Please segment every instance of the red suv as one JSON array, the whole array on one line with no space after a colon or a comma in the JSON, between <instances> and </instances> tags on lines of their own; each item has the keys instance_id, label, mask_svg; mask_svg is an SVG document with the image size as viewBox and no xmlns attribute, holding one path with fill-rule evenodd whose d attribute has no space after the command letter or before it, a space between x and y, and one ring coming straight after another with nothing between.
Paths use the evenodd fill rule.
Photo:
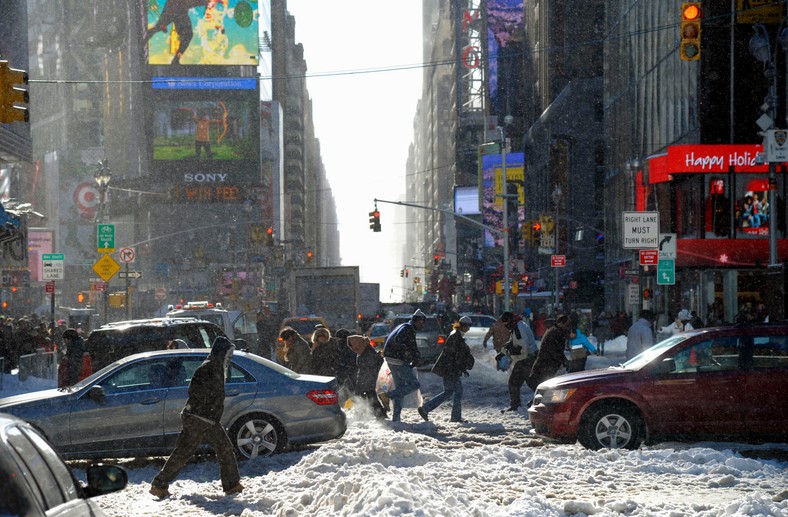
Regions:
<instances>
[{"instance_id":1,"label":"red suv","mask_svg":"<svg viewBox=\"0 0 788 517\"><path fill-rule=\"evenodd\" d=\"M529 416L536 433L554 440L571 443L576 440L589 449L614 448L636 449L642 443L655 443L666 439L691 441L705 439L748 441L788 440L788 323L702 329L679 334L657 344L620 366L559 376L544 382L538 386Z\"/></svg>"}]
</instances>

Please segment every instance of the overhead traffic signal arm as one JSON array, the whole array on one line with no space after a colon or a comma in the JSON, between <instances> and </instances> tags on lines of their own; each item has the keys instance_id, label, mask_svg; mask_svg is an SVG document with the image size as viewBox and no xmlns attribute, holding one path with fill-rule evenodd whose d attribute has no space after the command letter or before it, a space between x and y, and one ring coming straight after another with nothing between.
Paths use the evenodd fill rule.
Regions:
<instances>
[{"instance_id":1,"label":"overhead traffic signal arm","mask_svg":"<svg viewBox=\"0 0 788 517\"><path fill-rule=\"evenodd\" d=\"M28 76L27 71L10 68L8 61L0 61L0 122L5 123L20 121L29 121L29 115L26 105L29 101L29 94L27 90L28 80Z\"/></svg>"}]
</instances>

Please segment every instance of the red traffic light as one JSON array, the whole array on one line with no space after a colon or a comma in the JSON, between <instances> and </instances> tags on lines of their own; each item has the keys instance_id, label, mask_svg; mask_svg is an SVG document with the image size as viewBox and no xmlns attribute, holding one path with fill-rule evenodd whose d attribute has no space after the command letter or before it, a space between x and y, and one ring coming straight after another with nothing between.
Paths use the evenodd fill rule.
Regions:
<instances>
[{"instance_id":1,"label":"red traffic light","mask_svg":"<svg viewBox=\"0 0 788 517\"><path fill-rule=\"evenodd\" d=\"M271 227L267 228L266 232L268 236L272 236L273 234L273 229L274 228Z\"/></svg>"},{"instance_id":2,"label":"red traffic light","mask_svg":"<svg viewBox=\"0 0 788 517\"><path fill-rule=\"evenodd\" d=\"M534 223L533 226L533 230L536 231L540 231L541 227L541 224L539 223Z\"/></svg>"},{"instance_id":3,"label":"red traffic light","mask_svg":"<svg viewBox=\"0 0 788 517\"><path fill-rule=\"evenodd\" d=\"M653 294L651 290L649 289L644 289L643 292L643 299L651 299Z\"/></svg>"},{"instance_id":4,"label":"red traffic light","mask_svg":"<svg viewBox=\"0 0 788 517\"><path fill-rule=\"evenodd\" d=\"M684 3L682 6L682 16L683 20L690 21L698 19L701 16L700 5L698 2L693 2L689 3Z\"/></svg>"}]
</instances>

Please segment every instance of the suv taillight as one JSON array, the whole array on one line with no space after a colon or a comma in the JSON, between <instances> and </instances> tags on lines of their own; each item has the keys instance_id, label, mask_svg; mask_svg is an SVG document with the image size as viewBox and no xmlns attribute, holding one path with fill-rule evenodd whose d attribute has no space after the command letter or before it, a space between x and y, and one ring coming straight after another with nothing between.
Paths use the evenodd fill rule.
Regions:
<instances>
[{"instance_id":1,"label":"suv taillight","mask_svg":"<svg viewBox=\"0 0 788 517\"><path fill-rule=\"evenodd\" d=\"M314 402L319 405L332 405L338 403L338 393L334 390L324 389L326 390L314 390L307 393L307 397Z\"/></svg>"},{"instance_id":2,"label":"suv taillight","mask_svg":"<svg viewBox=\"0 0 788 517\"><path fill-rule=\"evenodd\" d=\"M437 344L440 345L444 345L446 340L445 336L441 335L439 335L437 339Z\"/></svg>"}]
</instances>

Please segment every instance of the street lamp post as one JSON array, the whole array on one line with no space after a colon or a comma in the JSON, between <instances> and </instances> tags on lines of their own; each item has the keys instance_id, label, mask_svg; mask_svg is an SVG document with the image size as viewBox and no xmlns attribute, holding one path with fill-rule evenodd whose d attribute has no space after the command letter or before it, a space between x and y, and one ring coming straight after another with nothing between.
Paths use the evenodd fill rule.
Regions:
<instances>
[{"instance_id":1,"label":"street lamp post","mask_svg":"<svg viewBox=\"0 0 788 517\"><path fill-rule=\"evenodd\" d=\"M112 175L111 169L109 168L107 160L99 161L94 176L95 180L99 189L100 196L99 201L99 208L96 219L97 223L97 229L96 236L98 240L98 224L106 221L106 194ZM108 282L107 281L103 292L104 320L105 324L108 320ZM128 307L128 286L126 296L126 302ZM99 243L97 239L97 249Z\"/></svg>"}]
</instances>

